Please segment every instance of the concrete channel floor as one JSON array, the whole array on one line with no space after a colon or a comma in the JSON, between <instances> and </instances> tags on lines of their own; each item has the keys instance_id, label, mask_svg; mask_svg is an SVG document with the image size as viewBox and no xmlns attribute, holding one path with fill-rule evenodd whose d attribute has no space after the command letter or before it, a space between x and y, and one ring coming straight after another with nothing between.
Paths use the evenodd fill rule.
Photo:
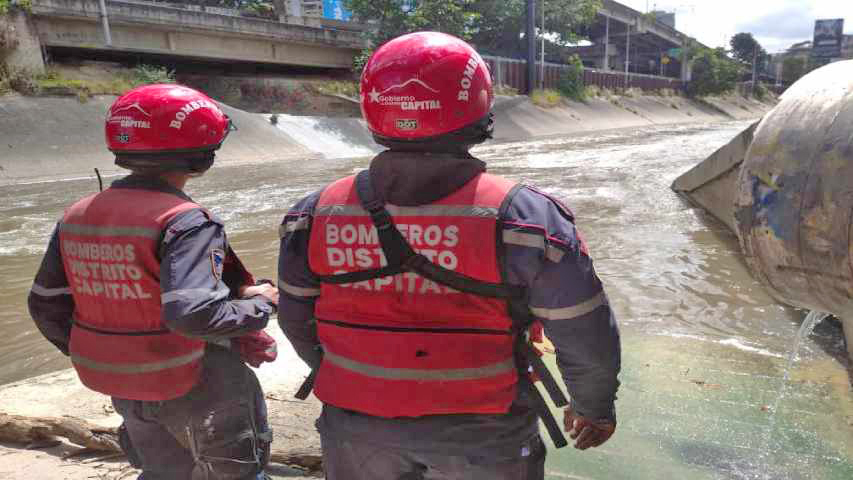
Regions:
<instances>
[{"instance_id":1,"label":"concrete channel floor","mask_svg":"<svg viewBox=\"0 0 853 480\"><path fill-rule=\"evenodd\" d=\"M853 478L853 404L846 361L837 354L814 353L794 364L790 382L782 382L788 359L753 347L686 336L638 335L626 330L623 334L623 360L622 385L617 406L619 421L616 435L600 449L579 452L568 448L550 452L546 478L551 479L783 479L848 480ZM772 411L781 390L785 390L775 417Z\"/></svg>"}]
</instances>

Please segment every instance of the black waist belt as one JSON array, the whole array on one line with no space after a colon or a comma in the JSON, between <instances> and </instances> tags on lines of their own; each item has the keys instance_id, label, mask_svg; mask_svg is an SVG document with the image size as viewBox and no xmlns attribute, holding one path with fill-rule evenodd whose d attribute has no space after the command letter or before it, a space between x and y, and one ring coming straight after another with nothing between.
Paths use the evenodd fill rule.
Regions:
<instances>
[{"instance_id":1,"label":"black waist belt","mask_svg":"<svg viewBox=\"0 0 853 480\"><path fill-rule=\"evenodd\" d=\"M568 405L568 401L554 378L532 346L522 335L532 321L529 315L523 315L519 312L530 312L525 303L527 295L526 288L511 284L485 282L434 264L426 257L415 252L396 227L391 216L380 199L375 196L367 169L357 174L355 187L362 207L368 212L377 231L380 246L387 260L387 267L358 271L341 274L316 276L321 282L335 284L348 284L408 272L413 272L437 283L461 292L492 298L502 298L509 302L514 324L513 329L519 340L516 348L520 375L527 375L529 367L538 376L555 405L561 407ZM567 442L557 422L539 391L531 382L521 379L520 383L526 385L534 401L534 407L549 433L557 449L566 446ZM295 395L300 400L306 399L313 387L319 367L312 371Z\"/></svg>"}]
</instances>

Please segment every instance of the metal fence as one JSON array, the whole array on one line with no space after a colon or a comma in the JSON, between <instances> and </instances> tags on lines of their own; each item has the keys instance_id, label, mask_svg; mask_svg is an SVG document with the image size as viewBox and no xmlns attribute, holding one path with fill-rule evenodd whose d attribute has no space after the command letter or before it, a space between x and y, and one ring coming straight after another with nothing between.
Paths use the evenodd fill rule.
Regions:
<instances>
[{"instance_id":1,"label":"metal fence","mask_svg":"<svg viewBox=\"0 0 853 480\"><path fill-rule=\"evenodd\" d=\"M625 74L624 72L606 71L584 68L584 84L588 86L596 86L613 90L629 88L635 88L645 90L659 90L664 89L683 90L686 84L678 79L667 77L639 74ZM527 91L526 61L522 60L502 57L484 56L483 58L489 66L494 84L515 89L522 93ZM561 75L569 66L561 64L546 62L544 69L544 80L545 88L557 89ZM542 71L542 62L536 62L537 68L537 83Z\"/></svg>"}]
</instances>

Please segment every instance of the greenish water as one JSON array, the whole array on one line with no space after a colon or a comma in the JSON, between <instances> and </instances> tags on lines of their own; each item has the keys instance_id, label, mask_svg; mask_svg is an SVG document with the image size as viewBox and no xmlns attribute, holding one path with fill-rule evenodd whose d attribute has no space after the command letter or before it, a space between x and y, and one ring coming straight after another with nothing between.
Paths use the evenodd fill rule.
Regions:
<instances>
[{"instance_id":1,"label":"greenish water","mask_svg":"<svg viewBox=\"0 0 853 480\"><path fill-rule=\"evenodd\" d=\"M805 314L777 304L748 273L739 256L737 240L720 225L689 206L669 190L670 182L746 127L745 123L657 128L488 146L477 150L493 172L530 183L564 200L575 211L622 328L623 368L617 412L619 419L616 435L601 448L581 452L568 448L548 452L548 479L853 479L853 401L839 326L825 321L804 343L773 423L771 408L778 399L791 344ZM67 360L36 332L26 313L25 298L52 226L67 204L98 187L94 179L0 187L0 384L67 367ZM368 159L294 161L245 167L218 167L188 185L189 194L224 218L234 247L259 277L275 278L278 247L277 226L290 204L333 179L365 167Z\"/></svg>"}]
</instances>

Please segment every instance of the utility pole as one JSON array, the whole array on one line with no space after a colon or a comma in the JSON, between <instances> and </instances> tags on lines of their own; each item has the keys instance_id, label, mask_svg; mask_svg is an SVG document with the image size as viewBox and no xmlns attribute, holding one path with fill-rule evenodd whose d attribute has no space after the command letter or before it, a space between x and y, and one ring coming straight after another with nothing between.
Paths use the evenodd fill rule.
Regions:
<instances>
[{"instance_id":1,"label":"utility pole","mask_svg":"<svg viewBox=\"0 0 853 480\"><path fill-rule=\"evenodd\" d=\"M608 11L605 17L605 33L604 52L604 56L602 64L603 71L610 71L609 58L609 51L610 21L610 16Z\"/></svg>"},{"instance_id":2,"label":"utility pole","mask_svg":"<svg viewBox=\"0 0 853 480\"><path fill-rule=\"evenodd\" d=\"M626 47L625 56L626 54L625 63L625 89L627 90L630 86L630 75L629 68L630 62L631 30L631 26L629 23L627 26L627 36Z\"/></svg>"},{"instance_id":3,"label":"utility pole","mask_svg":"<svg viewBox=\"0 0 853 480\"><path fill-rule=\"evenodd\" d=\"M102 24L106 46L110 47L112 46L112 42L110 29L105 0L99 0L99 4L100 14L102 20Z\"/></svg>"},{"instance_id":4,"label":"utility pole","mask_svg":"<svg viewBox=\"0 0 853 480\"><path fill-rule=\"evenodd\" d=\"M526 0L527 11L526 22L527 57L527 93L530 94L534 91L536 82L536 56L535 21L535 0Z\"/></svg>"},{"instance_id":5,"label":"utility pole","mask_svg":"<svg viewBox=\"0 0 853 480\"><path fill-rule=\"evenodd\" d=\"M545 90L545 38L544 34L545 18L545 0L542 0L541 9L541 15L540 32L542 36L541 43L541 50L540 85L540 89Z\"/></svg>"},{"instance_id":6,"label":"utility pole","mask_svg":"<svg viewBox=\"0 0 853 480\"><path fill-rule=\"evenodd\" d=\"M754 52L752 66L752 77L751 92L751 96L754 97L757 78L757 63L758 49L758 45L757 40L754 45Z\"/></svg>"}]
</instances>

